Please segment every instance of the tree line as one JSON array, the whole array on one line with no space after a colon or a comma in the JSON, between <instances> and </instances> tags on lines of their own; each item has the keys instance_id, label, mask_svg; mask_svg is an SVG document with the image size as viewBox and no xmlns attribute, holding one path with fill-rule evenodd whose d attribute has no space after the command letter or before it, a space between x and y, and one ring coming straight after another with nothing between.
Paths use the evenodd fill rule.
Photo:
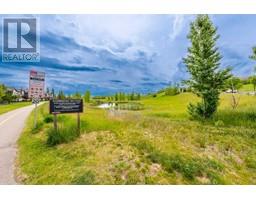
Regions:
<instances>
[{"instance_id":1,"label":"tree line","mask_svg":"<svg viewBox=\"0 0 256 200\"><path fill-rule=\"evenodd\" d=\"M88 90L85 91L84 95L78 92L76 92L73 94L65 94L63 90L59 90L56 94L53 88L51 91L51 93L49 88L47 88L47 92L55 99L81 99L81 98L86 102L90 102L91 100L92 99L97 100L101 99L105 99L108 101L133 101L140 100L141 98L141 94L139 93L132 92L130 93L118 92L113 95L107 96L97 96L91 97L91 92Z\"/></svg>"},{"instance_id":2,"label":"tree line","mask_svg":"<svg viewBox=\"0 0 256 200\"><path fill-rule=\"evenodd\" d=\"M131 93L118 92L116 93L115 94L111 96L107 96L107 100L110 101L130 101L139 100L141 99L141 95L142 94L133 92Z\"/></svg>"},{"instance_id":3,"label":"tree line","mask_svg":"<svg viewBox=\"0 0 256 200\"><path fill-rule=\"evenodd\" d=\"M47 94L49 91L49 95L50 93L51 98L56 99L62 99L60 100L69 99L83 99L85 103L86 102L89 103L91 98L91 92L88 90L85 91L84 95L80 94L82 93L76 92L73 94L65 94L63 90L60 90L56 93L53 87L51 90L51 93L49 88L47 88Z\"/></svg>"}]
</instances>

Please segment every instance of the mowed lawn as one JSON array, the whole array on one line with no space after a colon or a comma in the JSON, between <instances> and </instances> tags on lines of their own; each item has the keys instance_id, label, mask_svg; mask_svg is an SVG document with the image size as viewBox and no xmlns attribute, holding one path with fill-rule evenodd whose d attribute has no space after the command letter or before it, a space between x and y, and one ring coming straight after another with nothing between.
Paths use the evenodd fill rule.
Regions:
<instances>
[{"instance_id":1,"label":"mowed lawn","mask_svg":"<svg viewBox=\"0 0 256 200\"><path fill-rule=\"evenodd\" d=\"M202 122L190 120L187 111L187 103L198 101L197 97L189 93L185 93L175 96L164 96L160 94L156 97L144 97L140 102L144 104L145 109L141 111L112 111L104 110L85 104L85 111L81 117L82 134L73 141L52 147L47 145L47 132L53 125L49 118L47 103L39 108L39 126L33 130L33 112L27 122L27 126L19 141L19 152L17 162L18 167L17 176L20 181L25 184L256 184L256 96L238 95L240 104L234 111L231 107L231 94L222 94L219 109L213 119ZM59 127L75 128L76 122L76 115L71 114L58 116Z\"/></svg>"},{"instance_id":2,"label":"mowed lawn","mask_svg":"<svg viewBox=\"0 0 256 200\"><path fill-rule=\"evenodd\" d=\"M2 114L10 111L13 110L29 105L31 105L31 102L16 102L18 103L13 103L1 105L0 103L0 114Z\"/></svg>"}]
</instances>

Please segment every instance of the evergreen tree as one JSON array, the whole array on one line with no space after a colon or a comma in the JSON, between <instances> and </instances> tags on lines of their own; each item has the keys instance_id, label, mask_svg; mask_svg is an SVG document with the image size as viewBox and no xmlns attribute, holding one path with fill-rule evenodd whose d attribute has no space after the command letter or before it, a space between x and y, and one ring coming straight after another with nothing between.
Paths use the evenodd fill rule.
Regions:
<instances>
[{"instance_id":1,"label":"evergreen tree","mask_svg":"<svg viewBox=\"0 0 256 200\"><path fill-rule=\"evenodd\" d=\"M250 77L250 82L253 86L254 92L255 94L256 88L256 75L254 75Z\"/></svg>"},{"instance_id":2,"label":"evergreen tree","mask_svg":"<svg viewBox=\"0 0 256 200\"><path fill-rule=\"evenodd\" d=\"M72 96L77 99L81 99L81 94L78 92L77 92Z\"/></svg>"},{"instance_id":3,"label":"evergreen tree","mask_svg":"<svg viewBox=\"0 0 256 200\"><path fill-rule=\"evenodd\" d=\"M121 94L121 100L124 101L125 101L125 93L123 91Z\"/></svg>"},{"instance_id":4,"label":"evergreen tree","mask_svg":"<svg viewBox=\"0 0 256 200\"><path fill-rule=\"evenodd\" d=\"M53 98L55 98L55 96L56 98L54 89L53 87L51 93Z\"/></svg>"},{"instance_id":5,"label":"evergreen tree","mask_svg":"<svg viewBox=\"0 0 256 200\"><path fill-rule=\"evenodd\" d=\"M134 92L132 92L130 98L131 101L135 100L134 99Z\"/></svg>"},{"instance_id":6,"label":"evergreen tree","mask_svg":"<svg viewBox=\"0 0 256 200\"><path fill-rule=\"evenodd\" d=\"M131 99L131 94L128 93L127 96L127 100L130 101Z\"/></svg>"},{"instance_id":7,"label":"evergreen tree","mask_svg":"<svg viewBox=\"0 0 256 200\"><path fill-rule=\"evenodd\" d=\"M256 46L254 47L252 47L253 54L249 57L251 58L249 59L256 60Z\"/></svg>"},{"instance_id":8,"label":"evergreen tree","mask_svg":"<svg viewBox=\"0 0 256 200\"><path fill-rule=\"evenodd\" d=\"M256 66L254 66L253 70L253 74L250 78L250 83L253 84L254 92L255 94L256 86ZM256 61L256 47L254 47L252 48L253 54L249 57L253 60Z\"/></svg>"},{"instance_id":9,"label":"evergreen tree","mask_svg":"<svg viewBox=\"0 0 256 200\"><path fill-rule=\"evenodd\" d=\"M141 96L139 92L137 95L137 100L140 100L141 98Z\"/></svg>"},{"instance_id":10,"label":"evergreen tree","mask_svg":"<svg viewBox=\"0 0 256 200\"><path fill-rule=\"evenodd\" d=\"M49 87L47 87L46 92L48 94L50 94L50 91Z\"/></svg>"},{"instance_id":11,"label":"evergreen tree","mask_svg":"<svg viewBox=\"0 0 256 200\"><path fill-rule=\"evenodd\" d=\"M186 81L187 85L191 88L194 93L201 98L201 102L200 102L195 105L189 103L188 110L192 117L197 118L210 118L214 113L217 109L219 98L220 92L224 89L225 85L225 81L230 77L230 69L221 70L219 69L220 65L221 56L216 46L216 42L219 37L217 30L207 15L198 15L195 21L191 23L190 28L190 32L188 38L191 42L191 47L188 48L188 54L186 58L184 58L184 62L190 75L190 80Z\"/></svg>"},{"instance_id":12,"label":"evergreen tree","mask_svg":"<svg viewBox=\"0 0 256 200\"><path fill-rule=\"evenodd\" d=\"M87 90L84 95L84 101L88 103L90 102L90 98L91 94L89 90Z\"/></svg>"},{"instance_id":13,"label":"evergreen tree","mask_svg":"<svg viewBox=\"0 0 256 200\"><path fill-rule=\"evenodd\" d=\"M58 99L62 99L61 100L65 99L65 95L63 91L61 89L58 94Z\"/></svg>"},{"instance_id":14,"label":"evergreen tree","mask_svg":"<svg viewBox=\"0 0 256 200\"><path fill-rule=\"evenodd\" d=\"M115 93L115 101L118 101L118 93Z\"/></svg>"}]
</instances>

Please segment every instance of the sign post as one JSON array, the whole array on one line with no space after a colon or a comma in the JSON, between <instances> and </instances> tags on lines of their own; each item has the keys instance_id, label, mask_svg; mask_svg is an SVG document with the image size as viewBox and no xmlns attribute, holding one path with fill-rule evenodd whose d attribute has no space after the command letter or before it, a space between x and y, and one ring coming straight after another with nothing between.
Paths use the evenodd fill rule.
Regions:
<instances>
[{"instance_id":1,"label":"sign post","mask_svg":"<svg viewBox=\"0 0 256 200\"><path fill-rule=\"evenodd\" d=\"M83 111L83 100L81 99L70 99L60 100L52 99L54 100L50 100L49 108L50 114L53 114L54 116L54 128L56 132L57 130L57 114L78 113L77 114L77 129L80 134L80 113L84 112Z\"/></svg>"},{"instance_id":2,"label":"sign post","mask_svg":"<svg viewBox=\"0 0 256 200\"><path fill-rule=\"evenodd\" d=\"M37 124L37 105L40 101L41 100L37 97L33 97L32 102L34 105L35 103L34 116L34 128L36 128Z\"/></svg>"},{"instance_id":3,"label":"sign post","mask_svg":"<svg viewBox=\"0 0 256 200\"><path fill-rule=\"evenodd\" d=\"M29 76L29 93L28 91L29 98L32 98L32 103L35 104L34 117L34 128L36 128L37 124L37 104L39 103L41 98L44 98L44 92L45 78L45 74L44 72L40 72L32 70L31 69Z\"/></svg>"},{"instance_id":4,"label":"sign post","mask_svg":"<svg viewBox=\"0 0 256 200\"><path fill-rule=\"evenodd\" d=\"M78 132L80 135L80 113L78 111L77 116L77 126Z\"/></svg>"}]
</instances>

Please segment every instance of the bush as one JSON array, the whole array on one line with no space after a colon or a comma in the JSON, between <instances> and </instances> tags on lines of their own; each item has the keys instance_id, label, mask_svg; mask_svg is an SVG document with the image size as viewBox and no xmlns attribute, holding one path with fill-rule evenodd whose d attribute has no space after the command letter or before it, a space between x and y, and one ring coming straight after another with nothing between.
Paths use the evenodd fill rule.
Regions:
<instances>
[{"instance_id":1,"label":"bush","mask_svg":"<svg viewBox=\"0 0 256 200\"><path fill-rule=\"evenodd\" d=\"M50 146L54 146L62 143L66 143L70 141L72 141L80 135L80 134L76 127L74 126L70 126L68 127L60 128L56 131L54 128L50 128L47 133L48 137L47 140L47 144Z\"/></svg>"},{"instance_id":2,"label":"bush","mask_svg":"<svg viewBox=\"0 0 256 200\"><path fill-rule=\"evenodd\" d=\"M61 131L55 131L52 127L51 130L50 128L48 132L47 135L48 133L47 144L50 146L52 146L63 143L65 141L64 136L59 132Z\"/></svg>"},{"instance_id":3,"label":"bush","mask_svg":"<svg viewBox=\"0 0 256 200\"><path fill-rule=\"evenodd\" d=\"M169 87L165 89L165 95L169 96L173 96L179 94L180 93L178 88L176 87Z\"/></svg>"},{"instance_id":4,"label":"bush","mask_svg":"<svg viewBox=\"0 0 256 200\"><path fill-rule=\"evenodd\" d=\"M53 122L53 116L51 115L46 115L44 118L44 122L46 123L50 123Z\"/></svg>"}]
</instances>

